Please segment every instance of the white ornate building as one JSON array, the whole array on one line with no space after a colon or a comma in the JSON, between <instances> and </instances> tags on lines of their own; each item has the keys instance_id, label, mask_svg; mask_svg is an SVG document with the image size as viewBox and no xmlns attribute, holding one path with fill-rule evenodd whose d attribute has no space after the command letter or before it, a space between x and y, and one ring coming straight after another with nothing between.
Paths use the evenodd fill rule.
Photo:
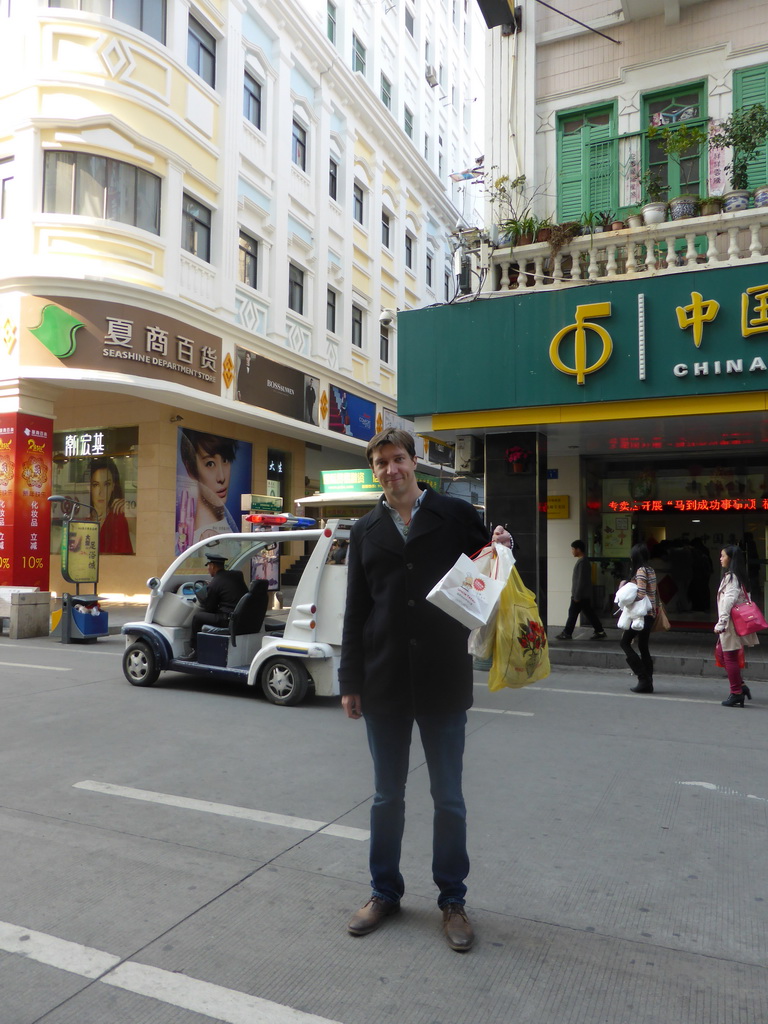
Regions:
<instances>
[{"instance_id":1,"label":"white ornate building","mask_svg":"<svg viewBox=\"0 0 768 1024\"><path fill-rule=\"evenodd\" d=\"M251 459L245 490L281 493L287 508L319 480L319 470L359 465L366 435L397 412L397 319L382 323L380 314L444 301L451 289L450 236L460 215L471 220L475 194L466 182L452 183L450 173L473 167L482 152L482 18L469 0L355 3L344 0L97 0L1 0L0 25L0 414L40 416L57 436L55 480L75 486L76 461L64 474L66 459L102 455L134 460L124 478L134 558L102 557L102 589L133 593L168 560L178 529L179 430L183 427L233 439ZM50 588L59 589L56 557L51 558Z\"/></svg>"}]
</instances>

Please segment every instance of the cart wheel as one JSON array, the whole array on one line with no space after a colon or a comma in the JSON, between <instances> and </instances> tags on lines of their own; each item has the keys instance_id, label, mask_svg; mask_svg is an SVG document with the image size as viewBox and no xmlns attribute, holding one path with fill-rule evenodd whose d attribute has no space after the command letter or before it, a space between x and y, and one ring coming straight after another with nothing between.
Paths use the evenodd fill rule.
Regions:
<instances>
[{"instance_id":1,"label":"cart wheel","mask_svg":"<svg viewBox=\"0 0 768 1024\"><path fill-rule=\"evenodd\" d=\"M305 698L309 687L309 677L305 667L301 662L288 658L276 657L268 660L264 665L260 675L262 690L269 701L275 704L289 706L298 704Z\"/></svg>"},{"instance_id":2,"label":"cart wheel","mask_svg":"<svg viewBox=\"0 0 768 1024\"><path fill-rule=\"evenodd\" d=\"M125 677L132 685L144 687L152 686L159 676L160 670L157 665L157 659L151 647L144 640L137 640L126 648L123 658L123 669Z\"/></svg>"}]
</instances>

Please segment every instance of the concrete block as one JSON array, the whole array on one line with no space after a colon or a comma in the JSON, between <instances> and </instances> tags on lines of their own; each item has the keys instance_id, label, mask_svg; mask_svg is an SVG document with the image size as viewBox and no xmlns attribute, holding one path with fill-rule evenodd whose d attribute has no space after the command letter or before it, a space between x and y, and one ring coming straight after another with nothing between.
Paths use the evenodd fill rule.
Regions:
<instances>
[{"instance_id":1,"label":"concrete block","mask_svg":"<svg viewBox=\"0 0 768 1024\"><path fill-rule=\"evenodd\" d=\"M14 639L28 638L48 635L50 631L50 620L51 596L50 592L30 591L18 591L10 595L10 615L9 638Z\"/></svg>"}]
</instances>

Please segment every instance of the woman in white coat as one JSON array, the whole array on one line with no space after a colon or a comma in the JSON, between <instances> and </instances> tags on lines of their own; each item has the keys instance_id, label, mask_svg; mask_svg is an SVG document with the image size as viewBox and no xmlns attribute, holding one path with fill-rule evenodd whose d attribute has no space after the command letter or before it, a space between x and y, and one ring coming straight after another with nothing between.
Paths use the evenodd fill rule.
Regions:
<instances>
[{"instance_id":1,"label":"woman in white coat","mask_svg":"<svg viewBox=\"0 0 768 1024\"><path fill-rule=\"evenodd\" d=\"M723 569L723 575L717 594L717 604L718 620L714 628L715 633L719 635L719 641L730 686L730 696L720 703L726 707L744 707L745 698L752 699L749 687L743 682L739 665L741 651L744 646L754 646L759 642L754 634L739 636L735 629L731 617L731 610L735 605L743 603L748 600L747 595L748 580L744 554L737 545L729 545L721 550L720 563Z\"/></svg>"}]
</instances>

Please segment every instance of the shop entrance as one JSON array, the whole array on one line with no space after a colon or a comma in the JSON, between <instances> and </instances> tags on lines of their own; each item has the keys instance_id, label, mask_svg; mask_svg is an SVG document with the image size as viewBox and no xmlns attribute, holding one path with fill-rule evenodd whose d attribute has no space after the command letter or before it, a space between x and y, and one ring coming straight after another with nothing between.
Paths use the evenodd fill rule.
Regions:
<instances>
[{"instance_id":1,"label":"shop entrance","mask_svg":"<svg viewBox=\"0 0 768 1024\"><path fill-rule=\"evenodd\" d=\"M616 585L627 576L631 546L640 542L647 544L659 583L659 591L673 625L680 629L712 631L716 618L716 595L721 577L720 554L723 547L735 543L744 551L752 596L765 613L767 604L768 536L768 476L763 458L755 456L736 456L726 464L720 456L700 456L694 461L674 456L661 456L651 464L645 460L586 459L585 466L586 515L588 552L595 564L595 602L605 623L611 622Z\"/></svg>"},{"instance_id":2,"label":"shop entrance","mask_svg":"<svg viewBox=\"0 0 768 1024\"><path fill-rule=\"evenodd\" d=\"M716 618L716 595L721 577L720 552L725 545L737 544L745 553L752 598L765 609L766 585L766 515L757 517L741 514L719 513L692 517L677 515L638 515L633 523L635 536L647 544L651 555L651 563L656 571L660 596L664 601L671 624L690 629L712 629Z\"/></svg>"}]
</instances>

